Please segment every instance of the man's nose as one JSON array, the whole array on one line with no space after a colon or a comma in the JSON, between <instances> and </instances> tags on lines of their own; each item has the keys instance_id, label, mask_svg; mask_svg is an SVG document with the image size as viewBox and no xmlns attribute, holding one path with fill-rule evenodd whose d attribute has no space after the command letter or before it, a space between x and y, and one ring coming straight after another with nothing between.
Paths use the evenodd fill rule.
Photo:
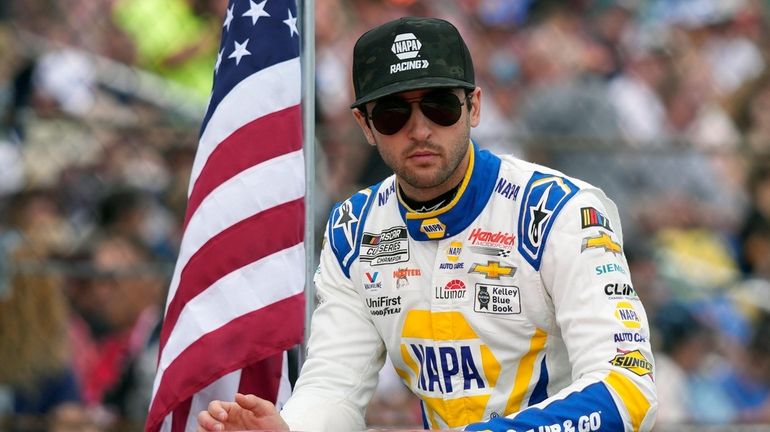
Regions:
<instances>
[{"instance_id":1,"label":"man's nose","mask_svg":"<svg viewBox=\"0 0 770 432\"><path fill-rule=\"evenodd\" d=\"M412 110L411 115L405 127L407 128L407 136L411 139L417 141L425 141L431 136L434 125L423 113L419 106L419 101L412 101Z\"/></svg>"}]
</instances>

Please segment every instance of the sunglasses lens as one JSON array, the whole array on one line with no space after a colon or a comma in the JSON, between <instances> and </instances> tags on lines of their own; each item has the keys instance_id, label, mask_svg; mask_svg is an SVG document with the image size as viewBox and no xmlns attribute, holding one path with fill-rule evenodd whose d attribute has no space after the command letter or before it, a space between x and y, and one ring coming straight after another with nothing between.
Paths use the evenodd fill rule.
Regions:
<instances>
[{"instance_id":1,"label":"sunglasses lens","mask_svg":"<svg viewBox=\"0 0 770 432\"><path fill-rule=\"evenodd\" d=\"M420 101L420 107L425 116L435 123L442 126L450 126L456 123L461 116L462 105L456 94L450 91L441 91L428 94Z\"/></svg>"},{"instance_id":2,"label":"sunglasses lens","mask_svg":"<svg viewBox=\"0 0 770 432\"><path fill-rule=\"evenodd\" d=\"M374 126L382 135L392 135L398 132L408 122L411 115L411 102L395 97L388 97L380 100L373 106L371 117ZM462 103L454 92L447 90L439 90L425 95L419 102L420 109L428 119L441 126L451 126L458 121L462 113Z\"/></svg>"},{"instance_id":3,"label":"sunglasses lens","mask_svg":"<svg viewBox=\"0 0 770 432\"><path fill-rule=\"evenodd\" d=\"M411 115L411 107L409 103L403 99L393 98L387 98L378 101L372 110L372 114L371 118L374 126L378 131L384 135L392 135L399 131L407 122Z\"/></svg>"}]
</instances>

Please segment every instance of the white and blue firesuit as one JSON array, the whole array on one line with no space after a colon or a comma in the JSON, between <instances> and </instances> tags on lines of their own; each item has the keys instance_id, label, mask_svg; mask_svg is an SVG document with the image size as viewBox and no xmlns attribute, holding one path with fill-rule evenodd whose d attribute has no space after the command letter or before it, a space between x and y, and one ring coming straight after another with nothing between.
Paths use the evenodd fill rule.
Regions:
<instances>
[{"instance_id":1,"label":"white and blue firesuit","mask_svg":"<svg viewBox=\"0 0 770 432\"><path fill-rule=\"evenodd\" d=\"M315 281L320 303L313 316L308 355L294 393L281 413L293 430L351 431L365 429L364 416L387 351L404 383L421 399L425 428L531 432L646 431L652 427L657 406L647 316L632 286L622 247L621 225L614 204L597 188L544 167L507 156L500 158L471 144L472 155L467 173L452 203L431 213L413 213L399 198L394 176L349 198L332 209Z\"/></svg>"}]
</instances>

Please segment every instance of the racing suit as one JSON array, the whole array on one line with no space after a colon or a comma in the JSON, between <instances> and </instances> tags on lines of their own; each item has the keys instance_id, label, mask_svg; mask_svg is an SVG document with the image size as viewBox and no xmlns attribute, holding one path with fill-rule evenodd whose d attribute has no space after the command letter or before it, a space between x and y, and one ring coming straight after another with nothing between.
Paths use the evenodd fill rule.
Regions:
<instances>
[{"instance_id":1,"label":"racing suit","mask_svg":"<svg viewBox=\"0 0 770 432\"><path fill-rule=\"evenodd\" d=\"M387 351L402 381L420 398L425 428L533 432L580 431L646 431L652 427L657 406L647 316L632 286L622 247L621 225L614 204L597 188L542 166L481 151L472 142L469 168L454 199L445 207L429 213L414 213L400 200L394 175L336 205L330 214L315 282L320 303L313 316L307 358L294 392L281 414L293 430L365 430L364 413L375 387Z\"/></svg>"}]
</instances>

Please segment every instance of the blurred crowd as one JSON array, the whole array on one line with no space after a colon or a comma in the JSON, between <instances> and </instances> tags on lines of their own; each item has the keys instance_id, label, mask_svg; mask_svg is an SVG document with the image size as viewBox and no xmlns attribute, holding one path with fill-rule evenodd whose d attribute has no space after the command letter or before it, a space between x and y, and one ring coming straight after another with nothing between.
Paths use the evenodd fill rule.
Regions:
<instances>
[{"instance_id":1,"label":"blurred crowd","mask_svg":"<svg viewBox=\"0 0 770 432\"><path fill-rule=\"evenodd\" d=\"M443 17L458 25L469 46L482 92L482 122L471 134L480 147L546 164L602 187L621 209L625 249L634 283L650 318L660 400L659 430L681 425L770 424L770 55L770 2L758 0L317 0L315 30L317 143L316 226L320 231L331 204L389 174L374 150L366 144L351 116L350 55L359 34L388 19L409 15ZM201 118L209 92L226 0L8 0L0 6L0 430L141 430L154 374L157 338L169 275L179 245L189 177ZM368 413L371 426L421 426L419 405L387 367Z\"/></svg>"}]
</instances>

